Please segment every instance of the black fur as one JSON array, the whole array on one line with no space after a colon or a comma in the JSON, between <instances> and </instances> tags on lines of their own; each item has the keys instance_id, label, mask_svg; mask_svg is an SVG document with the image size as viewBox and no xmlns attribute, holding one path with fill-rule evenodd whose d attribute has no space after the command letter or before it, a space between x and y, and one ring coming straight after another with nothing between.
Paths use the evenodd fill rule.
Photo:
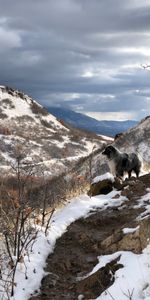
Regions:
<instances>
[{"instance_id":1,"label":"black fur","mask_svg":"<svg viewBox=\"0 0 150 300\"><path fill-rule=\"evenodd\" d=\"M114 163L115 169L115 174L117 177L121 177L123 176L125 172L127 172L130 179L131 175L131 174L133 170L138 178L141 168L141 162L138 157L137 154L133 153L128 153L130 154L120 152L118 149L110 145L109 147L108 145L102 153L103 155L107 156L108 159Z\"/></svg>"}]
</instances>

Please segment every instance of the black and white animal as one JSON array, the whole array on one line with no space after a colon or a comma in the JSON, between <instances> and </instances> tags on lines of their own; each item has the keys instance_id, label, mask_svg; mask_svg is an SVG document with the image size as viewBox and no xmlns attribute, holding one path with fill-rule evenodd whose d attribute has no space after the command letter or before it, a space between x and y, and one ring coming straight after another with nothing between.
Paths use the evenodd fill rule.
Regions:
<instances>
[{"instance_id":1,"label":"black and white animal","mask_svg":"<svg viewBox=\"0 0 150 300\"><path fill-rule=\"evenodd\" d=\"M109 160L110 169L114 168L114 172L112 172L118 177L123 177L124 173L127 172L128 174L129 179L133 170L138 178L141 168L141 162L137 154L135 153L129 153L129 154L121 152L116 148L110 145L106 147L102 154L106 156Z\"/></svg>"}]
</instances>

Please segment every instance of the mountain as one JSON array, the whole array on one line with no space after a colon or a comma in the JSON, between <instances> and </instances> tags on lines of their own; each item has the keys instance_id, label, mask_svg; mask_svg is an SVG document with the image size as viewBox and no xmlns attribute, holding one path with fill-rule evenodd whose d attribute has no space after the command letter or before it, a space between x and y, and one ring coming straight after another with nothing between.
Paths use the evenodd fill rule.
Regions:
<instances>
[{"instance_id":1,"label":"mountain","mask_svg":"<svg viewBox=\"0 0 150 300\"><path fill-rule=\"evenodd\" d=\"M92 176L105 173L108 169L108 165L103 156L99 153L96 154L96 151L100 152L102 147L107 143L113 142L113 140L102 137L95 134L80 130L69 125L51 114L37 102L30 97L21 92L8 87L1 86L0 89L0 168L4 174L10 172L20 151L25 164L33 164L36 168L36 174L41 174L52 177L61 173L75 166L79 166L77 173L84 175L87 171L88 160L82 161L82 158L87 156L93 151L93 147L95 147L92 159L92 166L93 170ZM149 169L150 153L150 117L147 117L138 124L125 132L115 140L114 145L122 151L137 151L141 157L145 168Z\"/></svg>"},{"instance_id":2,"label":"mountain","mask_svg":"<svg viewBox=\"0 0 150 300\"><path fill-rule=\"evenodd\" d=\"M75 112L71 110L65 108L59 107L47 107L47 110L59 119L64 121L73 126L83 129L88 130L97 134L99 134L113 137L117 134L121 132L123 132L136 125L138 122L133 120L121 121L99 121L93 118L87 116L83 114Z\"/></svg>"},{"instance_id":3,"label":"mountain","mask_svg":"<svg viewBox=\"0 0 150 300\"><path fill-rule=\"evenodd\" d=\"M5 172L9 172L19 154L23 160L25 164L31 164L36 165L37 169L39 169L39 173L43 172L44 175L54 176L70 167L81 157L88 155L92 151L94 144L98 148L102 146L105 141L104 138L99 137L94 134L87 133L83 131L68 126L62 122L58 121L57 119L38 103L30 97L19 91L5 86L0 86L0 168Z\"/></svg>"}]
</instances>

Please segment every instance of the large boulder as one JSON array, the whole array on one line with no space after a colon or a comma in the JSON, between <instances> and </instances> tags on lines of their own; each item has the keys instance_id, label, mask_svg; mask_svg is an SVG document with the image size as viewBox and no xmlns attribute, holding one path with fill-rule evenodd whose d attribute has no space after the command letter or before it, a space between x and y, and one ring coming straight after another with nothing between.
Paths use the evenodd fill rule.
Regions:
<instances>
[{"instance_id":1,"label":"large boulder","mask_svg":"<svg viewBox=\"0 0 150 300\"><path fill-rule=\"evenodd\" d=\"M109 173L105 173L104 175L98 176L95 178L94 179L90 187L90 191L89 189L88 194L90 196L95 196L101 194L106 194L110 193L113 189L115 180L113 175Z\"/></svg>"}]
</instances>

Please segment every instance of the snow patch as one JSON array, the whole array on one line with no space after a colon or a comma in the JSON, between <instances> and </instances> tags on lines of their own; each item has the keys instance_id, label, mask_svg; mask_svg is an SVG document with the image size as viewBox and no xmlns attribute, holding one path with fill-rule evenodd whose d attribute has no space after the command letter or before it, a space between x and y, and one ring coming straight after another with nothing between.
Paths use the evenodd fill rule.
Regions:
<instances>
[{"instance_id":1,"label":"snow patch","mask_svg":"<svg viewBox=\"0 0 150 300\"><path fill-rule=\"evenodd\" d=\"M138 226L134 228L123 228L123 230L122 230L124 234L128 234L136 232L139 228L139 226Z\"/></svg>"},{"instance_id":2,"label":"snow patch","mask_svg":"<svg viewBox=\"0 0 150 300\"><path fill-rule=\"evenodd\" d=\"M108 172L104 174L96 177L93 179L92 184L94 184L101 181L109 179L107 180L111 180L109 181L114 182L114 176L110 173Z\"/></svg>"},{"instance_id":3,"label":"snow patch","mask_svg":"<svg viewBox=\"0 0 150 300\"><path fill-rule=\"evenodd\" d=\"M111 255L101 256L99 258L99 264L94 268L94 272L104 266L109 262L115 259L120 256L118 263L123 265L123 268L119 269L115 274L115 280L113 284L98 297L97 296L96 300L113 300L111 299L120 300L124 300L128 299L137 300L143 300L141 299L150 300L150 267L149 263L150 259L150 244L143 252L142 254L135 254L131 252L125 251L117 252Z\"/></svg>"}]
</instances>

